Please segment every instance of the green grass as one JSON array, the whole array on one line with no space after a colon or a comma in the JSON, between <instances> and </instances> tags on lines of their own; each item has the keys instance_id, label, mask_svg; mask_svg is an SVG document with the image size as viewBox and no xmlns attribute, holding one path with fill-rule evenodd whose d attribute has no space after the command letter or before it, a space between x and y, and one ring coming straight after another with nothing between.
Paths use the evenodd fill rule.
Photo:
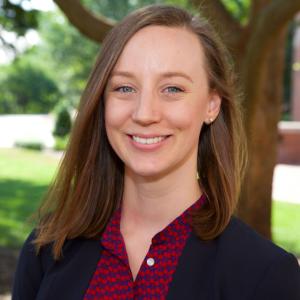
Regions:
<instances>
[{"instance_id":1,"label":"green grass","mask_svg":"<svg viewBox=\"0 0 300 300\"><path fill-rule=\"evenodd\" d=\"M276 243L287 250L295 254L300 257L300 204L286 203L277 201L273 201L272 228L273 239L275 243Z\"/></svg>"},{"instance_id":2,"label":"green grass","mask_svg":"<svg viewBox=\"0 0 300 300\"><path fill-rule=\"evenodd\" d=\"M30 231L33 225L25 222L28 217L36 210L56 170L58 163L58 159L46 154L34 151L18 149L0 149L0 246L4 246L14 248L19 248ZM284 248L300 257L300 205L274 201L273 206L272 228L274 241Z\"/></svg>"},{"instance_id":3,"label":"green grass","mask_svg":"<svg viewBox=\"0 0 300 300\"><path fill-rule=\"evenodd\" d=\"M46 154L30 150L12 149L0 149L0 245L15 248L19 248L33 225L25 221L37 208L54 174L58 164L58 159Z\"/></svg>"}]
</instances>

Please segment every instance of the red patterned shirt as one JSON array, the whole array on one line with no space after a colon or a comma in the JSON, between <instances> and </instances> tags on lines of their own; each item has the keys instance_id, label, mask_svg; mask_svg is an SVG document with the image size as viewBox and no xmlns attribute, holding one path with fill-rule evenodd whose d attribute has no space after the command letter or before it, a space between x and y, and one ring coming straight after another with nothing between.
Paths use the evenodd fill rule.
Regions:
<instances>
[{"instance_id":1,"label":"red patterned shirt","mask_svg":"<svg viewBox=\"0 0 300 300\"><path fill-rule=\"evenodd\" d=\"M135 280L133 281L132 274L129 265L125 244L120 231L120 220L121 214L119 209L114 213L103 234L101 240L103 251L84 298L85 300L94 299L107 299L111 300L116 299L139 299L165 299L167 295L169 286L179 258L185 245L187 239L192 229L188 220L188 212L201 206L205 200L205 196L203 194L199 200L192 205L166 227L152 238L152 242L148 252L143 261Z\"/></svg>"}]
</instances>

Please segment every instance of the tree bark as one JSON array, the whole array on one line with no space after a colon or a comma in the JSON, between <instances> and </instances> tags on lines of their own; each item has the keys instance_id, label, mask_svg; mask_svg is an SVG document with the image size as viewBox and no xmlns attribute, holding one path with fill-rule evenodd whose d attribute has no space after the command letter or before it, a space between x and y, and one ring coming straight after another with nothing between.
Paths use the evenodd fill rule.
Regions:
<instances>
[{"instance_id":1,"label":"tree bark","mask_svg":"<svg viewBox=\"0 0 300 300\"><path fill-rule=\"evenodd\" d=\"M246 97L245 106L245 123L248 137L251 138L251 132L253 125L253 117L260 101L264 101L259 95L261 87L263 72L257 72L257 70L263 70L269 54L276 43L276 38L284 27L300 8L300 0L274 0L260 10L252 24L249 24L251 34L247 43L247 51L244 58L243 67L241 71L242 76L242 80Z\"/></svg>"},{"instance_id":2,"label":"tree bark","mask_svg":"<svg viewBox=\"0 0 300 300\"><path fill-rule=\"evenodd\" d=\"M283 79L282 79L284 59L285 40L286 32L285 28L289 19L291 19L300 8L300 1L290 2L291 1L274 0L260 10L256 17L256 22L248 25L253 26L250 30L251 34L247 43L247 51L244 58L241 71L244 88L245 96L244 106L245 110L245 124L248 141L249 160L249 164L242 190L238 211L241 218L266 237L271 238L271 216L273 171L276 164L278 132L277 125L280 119L281 106L283 93L282 92Z\"/></svg>"},{"instance_id":3,"label":"tree bark","mask_svg":"<svg viewBox=\"0 0 300 300\"><path fill-rule=\"evenodd\" d=\"M252 116L252 133L248 148L250 153L249 158L249 163L242 191L238 209L239 216L245 221L266 237L271 239L271 219L272 197L272 190L273 172L277 159L278 131L277 126L281 113L283 90L283 80L284 55L286 35L286 29L283 29L277 38L273 48L267 59L264 69L258 69L257 72L261 72L261 80L259 94L259 100L255 111L255 115Z\"/></svg>"},{"instance_id":4,"label":"tree bark","mask_svg":"<svg viewBox=\"0 0 300 300\"><path fill-rule=\"evenodd\" d=\"M226 41L228 47L234 49L238 43L243 33L243 29L240 23L232 17L232 16L227 10L223 4L218 0L190 0L190 2L202 15L202 12L209 21L216 29L220 33L223 40Z\"/></svg>"},{"instance_id":5,"label":"tree bark","mask_svg":"<svg viewBox=\"0 0 300 300\"><path fill-rule=\"evenodd\" d=\"M54 0L54 1L64 13L72 25L74 26L85 36L96 42L101 43L105 37L107 33L116 23L115 21L108 18L99 14L96 15L87 9L81 4L79 0Z\"/></svg>"}]
</instances>

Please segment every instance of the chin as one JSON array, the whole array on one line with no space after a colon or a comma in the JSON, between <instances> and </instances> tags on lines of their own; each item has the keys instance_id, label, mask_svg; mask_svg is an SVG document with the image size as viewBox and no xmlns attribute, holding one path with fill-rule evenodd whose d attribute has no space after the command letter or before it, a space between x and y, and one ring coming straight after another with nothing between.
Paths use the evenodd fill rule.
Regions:
<instances>
[{"instance_id":1,"label":"chin","mask_svg":"<svg viewBox=\"0 0 300 300\"><path fill-rule=\"evenodd\" d=\"M130 168L129 170L129 174L136 177L140 177L145 179L151 181L159 180L168 176L172 171L172 169L170 168L159 168L159 170L157 166L155 166L152 168L146 168L145 166L142 168Z\"/></svg>"},{"instance_id":2,"label":"chin","mask_svg":"<svg viewBox=\"0 0 300 300\"><path fill-rule=\"evenodd\" d=\"M157 166L149 167L143 166L145 167L133 168L128 167L128 173L133 175L134 176L138 176L148 178L158 178L163 176L167 173L162 170L158 170Z\"/></svg>"}]
</instances>

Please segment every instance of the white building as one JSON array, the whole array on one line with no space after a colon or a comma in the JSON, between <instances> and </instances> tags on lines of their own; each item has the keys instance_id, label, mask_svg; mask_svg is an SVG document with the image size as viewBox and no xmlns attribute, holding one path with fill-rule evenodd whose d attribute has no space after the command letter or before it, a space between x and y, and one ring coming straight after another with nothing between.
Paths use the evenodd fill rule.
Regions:
<instances>
[{"instance_id":1,"label":"white building","mask_svg":"<svg viewBox=\"0 0 300 300\"><path fill-rule=\"evenodd\" d=\"M49 148L53 148L55 141L52 133L54 129L55 120L53 115L45 115L27 114L25 115L0 115L0 148L9 148L14 147L16 142L36 142L41 143L44 147Z\"/></svg>"}]
</instances>

